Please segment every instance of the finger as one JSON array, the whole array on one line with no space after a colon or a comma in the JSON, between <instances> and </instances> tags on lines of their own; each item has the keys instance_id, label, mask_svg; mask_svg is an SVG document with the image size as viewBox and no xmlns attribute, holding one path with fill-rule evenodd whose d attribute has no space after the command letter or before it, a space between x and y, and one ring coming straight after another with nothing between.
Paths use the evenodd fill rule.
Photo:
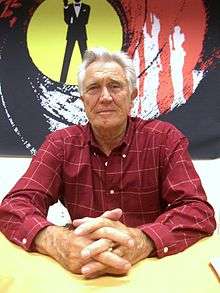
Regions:
<instances>
[{"instance_id":1,"label":"finger","mask_svg":"<svg viewBox=\"0 0 220 293\"><path fill-rule=\"evenodd\" d=\"M85 235L91 233L100 228L105 226L109 226L113 225L112 221L108 219L101 217L96 217L98 218L94 218L82 224L74 230L74 234L78 235L79 236Z\"/></svg>"},{"instance_id":2,"label":"finger","mask_svg":"<svg viewBox=\"0 0 220 293\"><path fill-rule=\"evenodd\" d=\"M90 279L98 277L107 274L105 273L109 273L115 275L122 275L127 273L129 271L124 269L119 271L119 269L115 269L111 267L105 265L100 262L93 260L81 267L81 272L85 277ZM115 249L114 248L114 253L120 256L124 255L120 247L119 247Z\"/></svg>"},{"instance_id":3,"label":"finger","mask_svg":"<svg viewBox=\"0 0 220 293\"><path fill-rule=\"evenodd\" d=\"M112 210L106 211L100 216L106 218L116 221L117 221L121 218L122 214L122 210L119 208L117 208Z\"/></svg>"},{"instance_id":4,"label":"finger","mask_svg":"<svg viewBox=\"0 0 220 293\"><path fill-rule=\"evenodd\" d=\"M75 226L76 227L90 220L90 219L94 219L90 217L83 217L85 218L78 219L74 219L72 223L74 227Z\"/></svg>"},{"instance_id":5,"label":"finger","mask_svg":"<svg viewBox=\"0 0 220 293\"><path fill-rule=\"evenodd\" d=\"M135 243L134 242L130 235L129 235L125 232L113 227L103 227L101 228L96 230L95 232L91 233L90 238L93 239L101 239L103 238L111 240L113 242L115 242L120 245L130 247L128 248L133 248Z\"/></svg>"},{"instance_id":6,"label":"finger","mask_svg":"<svg viewBox=\"0 0 220 293\"><path fill-rule=\"evenodd\" d=\"M86 278L92 278L98 275L102 272L102 274L104 273L107 268L107 266L97 261L94 260L90 262L83 266L82 265L81 272Z\"/></svg>"},{"instance_id":7,"label":"finger","mask_svg":"<svg viewBox=\"0 0 220 293\"><path fill-rule=\"evenodd\" d=\"M122 215L122 210L119 208L117 208L112 210L106 211L99 217L106 218L116 221L119 220ZM77 219L73 220L73 225L76 227L88 221L89 220L95 219L91 217L83 217L85 218Z\"/></svg>"},{"instance_id":8,"label":"finger","mask_svg":"<svg viewBox=\"0 0 220 293\"><path fill-rule=\"evenodd\" d=\"M115 269L117 269L125 271L129 270L131 266L130 262L125 259L124 258L117 255L112 252L108 251L105 251L95 256L96 261L97 260L103 264L107 266L109 266Z\"/></svg>"},{"instance_id":9,"label":"finger","mask_svg":"<svg viewBox=\"0 0 220 293\"><path fill-rule=\"evenodd\" d=\"M87 279L91 279L99 277L105 275L109 274L112 275L122 276L127 274L129 270L122 270L116 269L109 267L104 266L104 268L94 271L88 271L84 273L83 274L81 270L81 272L84 276Z\"/></svg>"},{"instance_id":10,"label":"finger","mask_svg":"<svg viewBox=\"0 0 220 293\"><path fill-rule=\"evenodd\" d=\"M81 256L85 259L92 257L93 257L98 254L109 249L109 248L113 247L113 242L111 240L105 239L100 239L98 240L93 242L84 248L83 248L81 252Z\"/></svg>"}]
</instances>

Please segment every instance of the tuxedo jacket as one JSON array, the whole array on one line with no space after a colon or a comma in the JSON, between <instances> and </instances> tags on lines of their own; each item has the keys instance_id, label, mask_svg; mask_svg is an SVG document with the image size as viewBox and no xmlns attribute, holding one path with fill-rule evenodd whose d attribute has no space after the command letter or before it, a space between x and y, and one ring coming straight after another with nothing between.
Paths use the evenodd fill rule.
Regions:
<instances>
[{"instance_id":1,"label":"tuxedo jacket","mask_svg":"<svg viewBox=\"0 0 220 293\"><path fill-rule=\"evenodd\" d=\"M78 17L76 15L74 7L74 4L70 4L69 3L68 8L64 8L64 19L68 27L67 31L66 40L71 41L80 40L87 40L87 37L86 26L88 22L90 11L90 6L83 3L81 3L81 8ZM71 20L72 18L72 22L71 24Z\"/></svg>"}]
</instances>

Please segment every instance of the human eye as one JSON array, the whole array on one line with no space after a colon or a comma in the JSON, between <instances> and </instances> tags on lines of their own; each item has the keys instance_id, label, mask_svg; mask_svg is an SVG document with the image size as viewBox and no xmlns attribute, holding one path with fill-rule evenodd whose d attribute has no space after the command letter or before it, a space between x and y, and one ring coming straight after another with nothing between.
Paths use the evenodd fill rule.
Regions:
<instances>
[{"instance_id":1,"label":"human eye","mask_svg":"<svg viewBox=\"0 0 220 293\"><path fill-rule=\"evenodd\" d=\"M98 93L99 91L99 87L100 89L99 85L95 84L91 84L93 85L88 86L86 90L87 93L93 95Z\"/></svg>"},{"instance_id":2,"label":"human eye","mask_svg":"<svg viewBox=\"0 0 220 293\"><path fill-rule=\"evenodd\" d=\"M120 90L121 88L121 87L120 83L116 82L111 82L109 85L110 90L116 92Z\"/></svg>"}]
</instances>

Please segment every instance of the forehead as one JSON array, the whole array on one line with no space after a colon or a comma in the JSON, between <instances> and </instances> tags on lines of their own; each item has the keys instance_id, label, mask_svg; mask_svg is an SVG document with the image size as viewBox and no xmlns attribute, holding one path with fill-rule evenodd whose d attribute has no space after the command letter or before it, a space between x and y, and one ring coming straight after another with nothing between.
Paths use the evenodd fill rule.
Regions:
<instances>
[{"instance_id":1,"label":"forehead","mask_svg":"<svg viewBox=\"0 0 220 293\"><path fill-rule=\"evenodd\" d=\"M123 69L117 62L111 61L107 62L101 61L96 61L89 65L86 70L84 82L89 83L95 81L108 80L117 80L126 81L126 78L125 73Z\"/></svg>"}]
</instances>

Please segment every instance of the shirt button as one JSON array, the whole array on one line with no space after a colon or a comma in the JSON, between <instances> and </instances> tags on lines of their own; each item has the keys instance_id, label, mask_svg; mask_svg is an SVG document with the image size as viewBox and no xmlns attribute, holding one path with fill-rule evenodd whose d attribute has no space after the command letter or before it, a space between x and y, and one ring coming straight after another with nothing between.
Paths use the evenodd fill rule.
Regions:
<instances>
[{"instance_id":1,"label":"shirt button","mask_svg":"<svg viewBox=\"0 0 220 293\"><path fill-rule=\"evenodd\" d=\"M104 163L106 167L108 165L108 161L107 161Z\"/></svg>"},{"instance_id":2,"label":"shirt button","mask_svg":"<svg viewBox=\"0 0 220 293\"><path fill-rule=\"evenodd\" d=\"M114 190L112 188L110 191L110 194L114 194Z\"/></svg>"},{"instance_id":3,"label":"shirt button","mask_svg":"<svg viewBox=\"0 0 220 293\"><path fill-rule=\"evenodd\" d=\"M165 252L163 253L167 253L168 251L168 247L164 247L163 251Z\"/></svg>"},{"instance_id":4,"label":"shirt button","mask_svg":"<svg viewBox=\"0 0 220 293\"><path fill-rule=\"evenodd\" d=\"M94 151L93 155L96 156L96 153Z\"/></svg>"},{"instance_id":5,"label":"shirt button","mask_svg":"<svg viewBox=\"0 0 220 293\"><path fill-rule=\"evenodd\" d=\"M27 239L25 238L22 239L22 244L26 245L25 244L27 243Z\"/></svg>"},{"instance_id":6,"label":"shirt button","mask_svg":"<svg viewBox=\"0 0 220 293\"><path fill-rule=\"evenodd\" d=\"M124 154L122 156L123 158L127 158L125 157L128 155Z\"/></svg>"}]
</instances>

